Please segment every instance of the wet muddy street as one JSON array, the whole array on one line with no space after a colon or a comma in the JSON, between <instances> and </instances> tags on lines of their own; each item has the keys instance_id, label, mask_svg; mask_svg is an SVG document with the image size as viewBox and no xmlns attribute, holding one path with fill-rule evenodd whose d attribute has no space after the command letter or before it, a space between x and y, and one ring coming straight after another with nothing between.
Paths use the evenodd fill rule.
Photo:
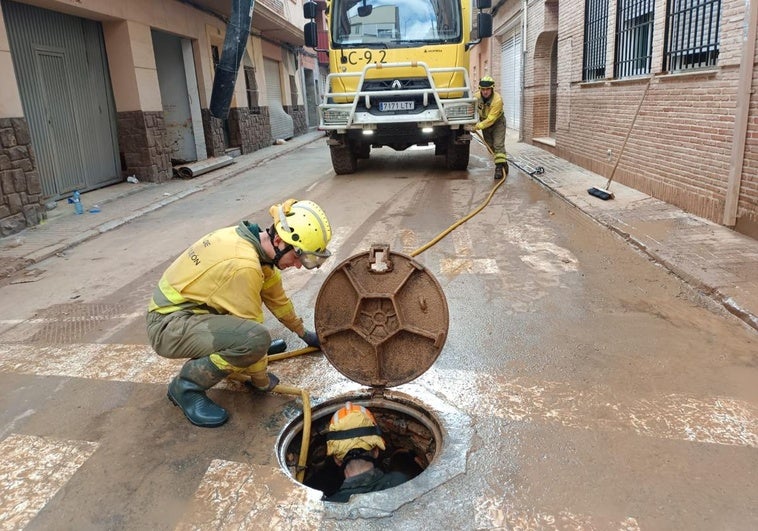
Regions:
<instances>
[{"instance_id":1,"label":"wet muddy street","mask_svg":"<svg viewBox=\"0 0 758 531\"><path fill-rule=\"evenodd\" d=\"M36 265L33 282L19 275L0 285L0 447L2 451L0 517L3 529L155 529L497 529L750 530L758 525L758 347L755 330L513 167L484 210L413 259L436 279L448 307L449 326L435 360L413 380L382 392L348 379L321 352L272 362L270 368L284 384L307 391L316 416L347 399L381 405L394 424L417 424L434 444L424 472L397 488L358 497L348 504L323 503L320 491L300 485L282 462L282 438L302 413L301 396L251 393L236 381L224 381L208 395L230 412L230 422L216 429L194 428L166 398L166 386L183 362L159 358L148 344L145 329L146 304L163 270L190 244L211 230L246 219L267 225L269 205L291 197L314 200L326 210L333 228L332 257L321 270L285 270L284 285L307 326L312 328L322 283L341 262L380 243L408 256L484 202L494 185L484 152L473 151L469 172L448 172L433 149L376 150L355 175L334 176L325 144L314 141L297 156L284 156L215 187L177 201ZM285 338L291 351L306 346L268 314L271 336ZM400 363L424 365L404 352L394 352Z\"/></svg>"}]
</instances>

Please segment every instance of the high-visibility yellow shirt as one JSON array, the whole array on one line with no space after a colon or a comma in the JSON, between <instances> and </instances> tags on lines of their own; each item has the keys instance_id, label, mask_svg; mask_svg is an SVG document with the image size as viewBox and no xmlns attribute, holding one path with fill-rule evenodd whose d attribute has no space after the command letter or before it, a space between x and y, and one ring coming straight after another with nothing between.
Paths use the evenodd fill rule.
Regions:
<instances>
[{"instance_id":1,"label":"high-visibility yellow shirt","mask_svg":"<svg viewBox=\"0 0 758 531\"><path fill-rule=\"evenodd\" d=\"M499 93L493 90L491 98L486 102L482 99L480 91L475 94L475 95L481 128L484 129L491 127L497 120L503 116L503 102Z\"/></svg>"},{"instance_id":2,"label":"high-visibility yellow shirt","mask_svg":"<svg viewBox=\"0 0 758 531\"><path fill-rule=\"evenodd\" d=\"M285 293L281 280L281 273L272 263L260 262L265 255L260 245L258 225L243 222L235 227L228 227L211 232L193 244L170 265L161 278L147 309L164 315L179 310L190 310L196 313L229 314L259 322L264 322L263 304L285 326L301 337L305 331L302 320L297 316L292 303Z\"/></svg>"}]
</instances>

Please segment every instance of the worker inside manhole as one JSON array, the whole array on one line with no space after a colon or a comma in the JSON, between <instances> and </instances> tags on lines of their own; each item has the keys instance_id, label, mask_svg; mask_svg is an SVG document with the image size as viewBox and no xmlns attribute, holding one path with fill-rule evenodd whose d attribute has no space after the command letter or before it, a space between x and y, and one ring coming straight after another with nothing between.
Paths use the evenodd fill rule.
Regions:
<instances>
[{"instance_id":1,"label":"worker inside manhole","mask_svg":"<svg viewBox=\"0 0 758 531\"><path fill-rule=\"evenodd\" d=\"M436 450L436 444L432 432L416 419L397 411L381 408L370 408L348 402L331 416L313 420L304 484L324 492L324 501L337 502L348 502L351 495L384 490L401 484L419 475L428 465ZM293 468L297 462L302 439L296 438L287 452L287 465Z\"/></svg>"}]
</instances>

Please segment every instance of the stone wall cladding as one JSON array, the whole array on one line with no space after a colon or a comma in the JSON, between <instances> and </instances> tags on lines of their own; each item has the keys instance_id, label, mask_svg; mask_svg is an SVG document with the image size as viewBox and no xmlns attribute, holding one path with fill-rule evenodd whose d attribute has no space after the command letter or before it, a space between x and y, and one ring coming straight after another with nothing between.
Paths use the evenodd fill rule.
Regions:
<instances>
[{"instance_id":1,"label":"stone wall cladding","mask_svg":"<svg viewBox=\"0 0 758 531\"><path fill-rule=\"evenodd\" d=\"M306 111L304 105L290 105L288 106L284 106L284 110L293 118L294 124L294 136L298 136L304 134L308 131Z\"/></svg>"},{"instance_id":2,"label":"stone wall cladding","mask_svg":"<svg viewBox=\"0 0 758 531\"><path fill-rule=\"evenodd\" d=\"M162 112L128 111L118 113L118 127L119 147L123 168L126 175L134 175L142 181L157 182L164 182L173 177L166 129Z\"/></svg>"},{"instance_id":3,"label":"stone wall cladding","mask_svg":"<svg viewBox=\"0 0 758 531\"><path fill-rule=\"evenodd\" d=\"M207 153L208 157L217 157L225 155L224 135L223 126L224 128L223 120L212 116L209 109L203 109L201 110Z\"/></svg>"},{"instance_id":4,"label":"stone wall cladding","mask_svg":"<svg viewBox=\"0 0 758 531\"><path fill-rule=\"evenodd\" d=\"M253 152L265 147L272 145L273 141L271 133L270 121L268 107L259 107L249 108L246 107L242 108L234 108L230 109L229 118L230 140L231 146L240 147L242 154Z\"/></svg>"},{"instance_id":5,"label":"stone wall cladding","mask_svg":"<svg viewBox=\"0 0 758 531\"><path fill-rule=\"evenodd\" d=\"M0 236L7 236L36 225L46 218L40 178L38 173L27 122L24 118L2 118L0 122Z\"/></svg>"}]
</instances>

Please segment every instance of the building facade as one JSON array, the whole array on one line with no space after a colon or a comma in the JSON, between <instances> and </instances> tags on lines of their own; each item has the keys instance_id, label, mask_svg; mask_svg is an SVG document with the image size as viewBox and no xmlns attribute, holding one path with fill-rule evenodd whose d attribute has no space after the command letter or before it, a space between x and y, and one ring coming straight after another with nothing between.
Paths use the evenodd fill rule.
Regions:
<instances>
[{"instance_id":1,"label":"building facade","mask_svg":"<svg viewBox=\"0 0 758 531\"><path fill-rule=\"evenodd\" d=\"M485 45L473 50L472 71L475 80L489 72L503 92L509 129L516 128L522 141L534 144L583 167L698 215L758 238L758 71L756 67L757 3L731 0L503 0L493 2L495 36Z\"/></svg>"},{"instance_id":2,"label":"building facade","mask_svg":"<svg viewBox=\"0 0 758 531\"><path fill-rule=\"evenodd\" d=\"M316 103L318 71L314 53L303 53L302 4L294 0L257 0L227 119L214 118L209 111L215 68L220 59L232 0L131 0L125 3L108 0L0 0L0 207L0 237L15 233L44 219L46 202L66 197L76 190L85 191L119 182L132 174L142 181L161 182L173 178L173 166L219 156L244 154L303 133L316 124L309 117L308 106Z\"/></svg>"}]
</instances>

